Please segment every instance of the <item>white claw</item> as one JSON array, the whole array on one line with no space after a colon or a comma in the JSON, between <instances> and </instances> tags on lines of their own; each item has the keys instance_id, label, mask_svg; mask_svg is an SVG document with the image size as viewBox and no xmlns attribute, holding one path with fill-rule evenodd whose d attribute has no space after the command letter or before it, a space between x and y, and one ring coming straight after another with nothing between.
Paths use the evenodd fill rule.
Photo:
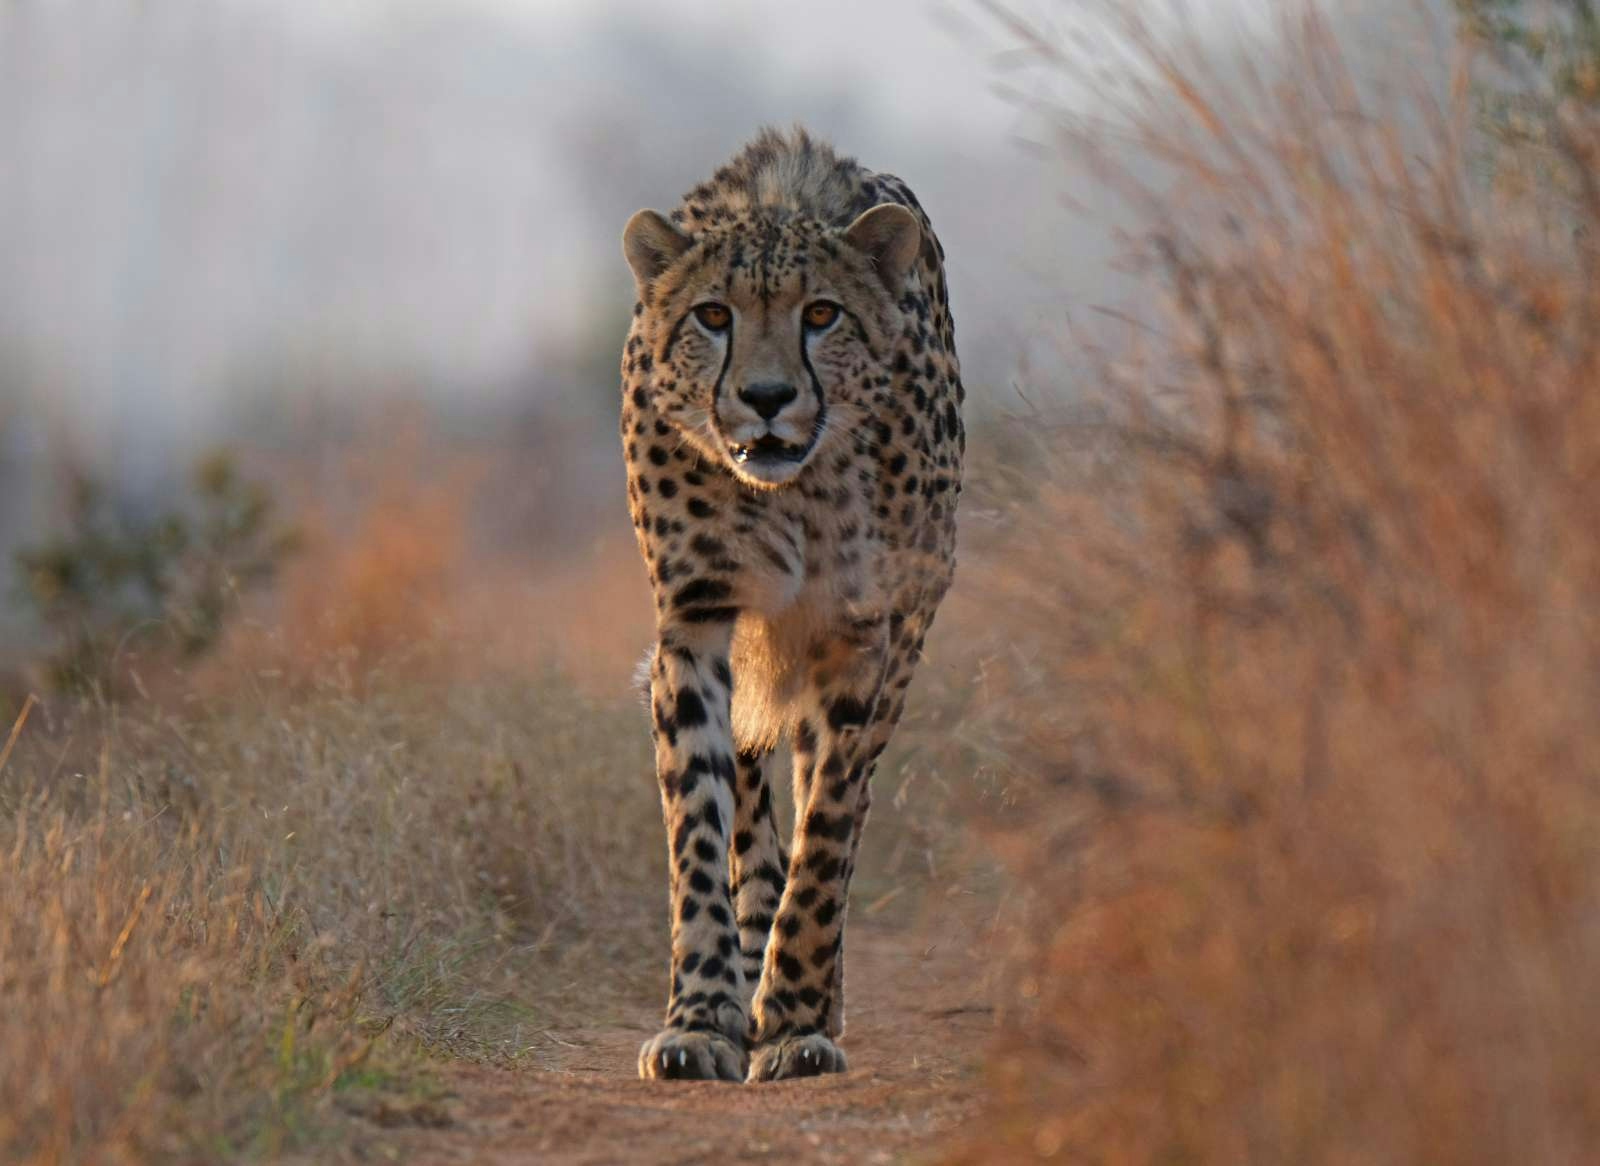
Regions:
<instances>
[{"instance_id":1,"label":"white claw","mask_svg":"<svg viewBox=\"0 0 1600 1166\"><path fill-rule=\"evenodd\" d=\"M687 1057L686 1050L680 1050L679 1063L681 1068L686 1065Z\"/></svg>"}]
</instances>

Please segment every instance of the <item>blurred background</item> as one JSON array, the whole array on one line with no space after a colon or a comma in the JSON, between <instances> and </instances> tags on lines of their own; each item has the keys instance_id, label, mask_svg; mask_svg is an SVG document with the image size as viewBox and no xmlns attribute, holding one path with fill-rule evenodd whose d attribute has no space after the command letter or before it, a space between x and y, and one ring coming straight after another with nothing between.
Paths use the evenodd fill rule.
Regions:
<instances>
[{"instance_id":1,"label":"blurred background","mask_svg":"<svg viewBox=\"0 0 1600 1166\"><path fill-rule=\"evenodd\" d=\"M1600 1014L1585 1005L1600 967L1600 328L1600 4L1579 0L826 0L807 5L419 0L0 0L0 1002L0 1159L15 1163L428 1160L423 1144L481 1089L539 1090L575 1064L592 1075L557 1100L582 1144L660 1012L666 869L647 724L630 680L653 631L617 451L618 359L632 299L618 234L636 208L670 209L762 125L798 123L914 187L945 244L971 434L958 571L876 789L850 920L870 960L864 1073L830 1085L844 1160L1387 1163L1589 1162L1600 1139ZM811 1117L745 1128L747 1153L813 1157ZM703 1137L706 1112L681 1109L674 1137Z\"/></svg>"},{"instance_id":2,"label":"blurred background","mask_svg":"<svg viewBox=\"0 0 1600 1166\"><path fill-rule=\"evenodd\" d=\"M178 490L191 459L220 442L293 463L297 481L316 481L349 440L386 442L397 424L516 457L514 480L496 494L493 538L515 553L618 528L626 512L614 463L615 365L632 293L617 241L625 217L643 205L669 207L763 124L802 121L877 167L913 177L962 263L956 293L975 382L1004 382L1022 313L1039 310L1015 281L1050 190L1007 136L1015 114L994 95L970 17L918 3L814 6L776 38L756 6L542 3L224 3L6 5L0 9L0 156L0 555L60 521L66 478L86 469L132 506L156 509ZM855 30L838 52L839 22Z\"/></svg>"},{"instance_id":3,"label":"blurred background","mask_svg":"<svg viewBox=\"0 0 1600 1166\"><path fill-rule=\"evenodd\" d=\"M730 1L678 5L493 1L179 2L160 4L5 3L0 16L0 558L61 524L75 475L89 474L123 506L153 514L173 499L198 453L226 444L261 472L339 505L351 443L387 445L398 426L431 448L468 449L505 467L475 536L501 552L539 557L625 525L614 451L615 365L632 293L617 243L621 223L639 206L670 207L762 125L802 122L875 168L907 177L930 210L953 259L951 277L966 374L979 409L1007 410L1019 367L1059 355L1053 327L1072 306L1111 299L1111 221L1063 210L1058 169L1046 157L1003 25L975 5L913 1L811 4L772 36L770 10ZM1204 34L1227 42L1262 8L1240 0L1198 14ZM1054 79L1049 98L1092 109L1094 98ZM1062 32L1095 27L1094 13L1052 15ZM8 603L0 636L25 637L30 629Z\"/></svg>"}]
</instances>

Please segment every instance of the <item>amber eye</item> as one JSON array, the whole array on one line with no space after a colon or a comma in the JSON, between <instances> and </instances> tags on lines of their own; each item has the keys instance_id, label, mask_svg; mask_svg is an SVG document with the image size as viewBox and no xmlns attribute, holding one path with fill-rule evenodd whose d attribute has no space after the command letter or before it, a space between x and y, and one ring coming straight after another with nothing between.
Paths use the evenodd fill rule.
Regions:
<instances>
[{"instance_id":1,"label":"amber eye","mask_svg":"<svg viewBox=\"0 0 1600 1166\"><path fill-rule=\"evenodd\" d=\"M815 330L827 328L837 319L840 309L838 305L827 301L817 301L807 306L804 310L803 317L806 327Z\"/></svg>"},{"instance_id":2,"label":"amber eye","mask_svg":"<svg viewBox=\"0 0 1600 1166\"><path fill-rule=\"evenodd\" d=\"M697 305L693 310L696 317L703 326L712 331L719 332L728 328L731 322L731 310L725 305L713 302Z\"/></svg>"}]
</instances>

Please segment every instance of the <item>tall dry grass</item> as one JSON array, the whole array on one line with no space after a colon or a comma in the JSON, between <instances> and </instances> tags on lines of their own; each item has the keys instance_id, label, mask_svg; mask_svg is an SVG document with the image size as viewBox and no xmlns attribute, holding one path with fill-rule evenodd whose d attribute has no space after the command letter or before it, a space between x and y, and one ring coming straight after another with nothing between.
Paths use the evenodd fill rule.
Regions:
<instances>
[{"instance_id":1,"label":"tall dry grass","mask_svg":"<svg viewBox=\"0 0 1600 1166\"><path fill-rule=\"evenodd\" d=\"M555 674L436 687L370 677L355 687L267 688L210 696L186 709L35 708L0 774L0 1150L3 1162L209 1162L307 1149L319 1160L356 1153L380 1131L340 1125L376 1089L389 1120L437 1120L426 1061L443 1058L539 1059L550 1032L595 1022L654 982L662 863L644 733L633 733L638 709L590 701Z\"/></svg>"},{"instance_id":2,"label":"tall dry grass","mask_svg":"<svg viewBox=\"0 0 1600 1166\"><path fill-rule=\"evenodd\" d=\"M448 1062L466 1059L532 1066L578 1032L645 1019L660 1006L666 931L664 842L645 711L631 688L632 667L649 640L649 596L623 511L586 546L532 560L515 548L494 553L472 539L486 501L474 486L497 467L476 449L415 437L333 458L314 503L288 507L304 543L271 592L250 598L213 654L181 667L154 651L136 658L124 703L50 699L31 707L0 763L0 1163L207 1162L291 1157L322 1162L384 1159L388 1124L447 1120ZM969 769L964 746L930 708L918 713L884 771L871 848L858 881L860 918L909 925L930 899L942 911L956 870L963 901L993 881L948 822L947 808ZM956 683L933 695L946 712L972 699Z\"/></svg>"},{"instance_id":3,"label":"tall dry grass","mask_svg":"<svg viewBox=\"0 0 1600 1166\"><path fill-rule=\"evenodd\" d=\"M1590 1005L1600 961L1600 201L1594 182L1600 126L1569 108L1555 134L1577 197L1554 223L1473 184L1466 76L1381 97L1347 65L1341 41L1310 16L1291 24L1283 72L1222 70L1201 49L1177 50L1131 18L1119 44L1140 80L1112 94L1120 135L1058 120L1067 150L1093 163L1134 222L1129 239L1153 307L1104 356L1086 402L1039 415L1031 496L1012 512L1005 556L981 581L1014 639L993 667L1006 686L986 716L1013 759L1012 815L994 829L1033 902L984 1129L964 1157L984 1161L1582 1163L1600 1146L1600 1014ZM1015 17L1011 26L1049 70L1071 68L1071 52Z\"/></svg>"}]
</instances>

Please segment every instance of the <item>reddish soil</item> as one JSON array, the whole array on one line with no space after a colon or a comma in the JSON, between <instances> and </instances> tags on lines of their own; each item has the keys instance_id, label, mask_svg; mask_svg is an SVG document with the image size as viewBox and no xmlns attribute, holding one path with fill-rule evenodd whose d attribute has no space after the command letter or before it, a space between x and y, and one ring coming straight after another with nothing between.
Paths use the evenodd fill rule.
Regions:
<instances>
[{"instance_id":1,"label":"reddish soil","mask_svg":"<svg viewBox=\"0 0 1600 1166\"><path fill-rule=\"evenodd\" d=\"M555 1032L533 1068L464 1067L452 1072L448 1125L393 1131L389 1150L408 1163L554 1164L755 1162L884 1163L933 1158L977 1105L977 1068L992 1028L993 1013L974 970L983 966L981 955L947 939L938 943L866 924L853 926L848 951L848 1031L843 1041L852 1071L831 1077L758 1085L638 1081L635 1066L639 1044L655 1030L659 1007L641 1003L629 1025Z\"/></svg>"}]
</instances>

